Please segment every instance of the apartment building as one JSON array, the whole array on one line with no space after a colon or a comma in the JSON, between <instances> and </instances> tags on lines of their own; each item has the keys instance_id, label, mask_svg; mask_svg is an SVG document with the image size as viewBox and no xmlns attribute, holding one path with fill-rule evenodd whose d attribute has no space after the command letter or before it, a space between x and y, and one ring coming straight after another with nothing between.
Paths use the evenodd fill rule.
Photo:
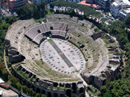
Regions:
<instances>
[{"instance_id":1,"label":"apartment building","mask_svg":"<svg viewBox=\"0 0 130 97\"><path fill-rule=\"evenodd\" d=\"M8 2L9 10L13 10L17 8L25 5L28 1L29 0L8 0Z\"/></svg>"},{"instance_id":2,"label":"apartment building","mask_svg":"<svg viewBox=\"0 0 130 97\"><path fill-rule=\"evenodd\" d=\"M0 2L0 17L2 15L2 11L1 4Z\"/></svg>"},{"instance_id":3,"label":"apartment building","mask_svg":"<svg viewBox=\"0 0 130 97\"><path fill-rule=\"evenodd\" d=\"M110 7L109 0L99 0L97 1L98 3L102 8L102 9L107 10L109 10L109 5Z\"/></svg>"},{"instance_id":4,"label":"apartment building","mask_svg":"<svg viewBox=\"0 0 130 97\"><path fill-rule=\"evenodd\" d=\"M115 0L86 0L86 3L97 4L102 7L100 8L104 10L107 11L111 8L110 7L111 3Z\"/></svg>"},{"instance_id":5,"label":"apartment building","mask_svg":"<svg viewBox=\"0 0 130 97\"><path fill-rule=\"evenodd\" d=\"M65 0L65 1L78 3L83 0Z\"/></svg>"},{"instance_id":6,"label":"apartment building","mask_svg":"<svg viewBox=\"0 0 130 97\"><path fill-rule=\"evenodd\" d=\"M41 2L43 0L33 0L33 4L34 2L36 4Z\"/></svg>"},{"instance_id":7,"label":"apartment building","mask_svg":"<svg viewBox=\"0 0 130 97\"><path fill-rule=\"evenodd\" d=\"M127 9L121 9L119 13L120 13L119 17L120 16L119 18L122 20L123 20L128 16L130 16L130 8L125 8Z\"/></svg>"},{"instance_id":8,"label":"apartment building","mask_svg":"<svg viewBox=\"0 0 130 97\"><path fill-rule=\"evenodd\" d=\"M110 13L111 13L113 17L118 18L120 14L120 10L124 9L128 7L130 7L130 5L129 1L125 0L114 0L116 1L112 3L110 9Z\"/></svg>"},{"instance_id":9,"label":"apartment building","mask_svg":"<svg viewBox=\"0 0 130 97\"><path fill-rule=\"evenodd\" d=\"M56 1L61 1L59 0L33 0L33 4L34 2L36 4L41 2L41 1L49 3Z\"/></svg>"}]
</instances>

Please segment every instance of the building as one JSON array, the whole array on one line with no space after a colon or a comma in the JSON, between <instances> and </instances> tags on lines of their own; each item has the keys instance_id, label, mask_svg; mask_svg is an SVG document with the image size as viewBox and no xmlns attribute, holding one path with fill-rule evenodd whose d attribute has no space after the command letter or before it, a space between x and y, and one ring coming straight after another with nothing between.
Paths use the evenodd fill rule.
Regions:
<instances>
[{"instance_id":1,"label":"building","mask_svg":"<svg viewBox=\"0 0 130 97\"><path fill-rule=\"evenodd\" d=\"M86 0L86 3L90 3L93 4L95 0Z\"/></svg>"},{"instance_id":2,"label":"building","mask_svg":"<svg viewBox=\"0 0 130 97\"><path fill-rule=\"evenodd\" d=\"M130 8L128 8L120 10L119 15L121 17L118 17L122 20L126 18L128 16L130 16Z\"/></svg>"},{"instance_id":3,"label":"building","mask_svg":"<svg viewBox=\"0 0 130 97\"><path fill-rule=\"evenodd\" d=\"M0 17L2 15L2 11L1 4L0 2Z\"/></svg>"},{"instance_id":4,"label":"building","mask_svg":"<svg viewBox=\"0 0 130 97\"><path fill-rule=\"evenodd\" d=\"M5 81L0 78L0 97L19 97L17 93L12 90L11 89L10 85L6 83L5 82Z\"/></svg>"},{"instance_id":5,"label":"building","mask_svg":"<svg viewBox=\"0 0 130 97\"><path fill-rule=\"evenodd\" d=\"M127 3L130 1L126 2L128 0L117 0L111 4L110 9L110 13L111 13L113 17L118 18L120 14L120 12L119 14L120 10L125 8L130 7L130 3Z\"/></svg>"},{"instance_id":6,"label":"building","mask_svg":"<svg viewBox=\"0 0 130 97\"><path fill-rule=\"evenodd\" d=\"M8 9L8 0L1 0L0 3L1 3L1 7L5 9Z\"/></svg>"},{"instance_id":7,"label":"building","mask_svg":"<svg viewBox=\"0 0 130 97\"><path fill-rule=\"evenodd\" d=\"M44 2L50 3L56 1L60 1L58 0L33 0L34 5L35 4L39 3L43 1ZM71 1L72 0L65 0L67 1ZM72 1L72 2L73 2L74 1Z\"/></svg>"},{"instance_id":8,"label":"building","mask_svg":"<svg viewBox=\"0 0 130 97\"><path fill-rule=\"evenodd\" d=\"M109 10L109 5L110 7L109 0L99 0L97 1L99 5L100 5L103 10Z\"/></svg>"},{"instance_id":9,"label":"building","mask_svg":"<svg viewBox=\"0 0 130 97\"><path fill-rule=\"evenodd\" d=\"M110 8L111 3L115 0L86 0L86 3L95 4L99 5L100 6L102 7L100 8L106 11L108 11Z\"/></svg>"},{"instance_id":10,"label":"building","mask_svg":"<svg viewBox=\"0 0 130 97\"><path fill-rule=\"evenodd\" d=\"M101 8L100 6L96 4L94 0L89 0L85 1L81 1L80 4L85 5L92 8L97 10Z\"/></svg>"},{"instance_id":11,"label":"building","mask_svg":"<svg viewBox=\"0 0 130 97\"><path fill-rule=\"evenodd\" d=\"M25 5L28 1L29 0L8 0L8 4L9 10L13 10L17 8Z\"/></svg>"},{"instance_id":12,"label":"building","mask_svg":"<svg viewBox=\"0 0 130 97\"><path fill-rule=\"evenodd\" d=\"M33 4L34 2L36 4L41 2L43 0L33 0Z\"/></svg>"},{"instance_id":13,"label":"building","mask_svg":"<svg viewBox=\"0 0 130 97\"><path fill-rule=\"evenodd\" d=\"M73 2L78 3L83 0L64 0L68 2Z\"/></svg>"},{"instance_id":14,"label":"building","mask_svg":"<svg viewBox=\"0 0 130 97\"><path fill-rule=\"evenodd\" d=\"M130 5L130 4L129 0L123 0L123 2L129 5Z\"/></svg>"},{"instance_id":15,"label":"building","mask_svg":"<svg viewBox=\"0 0 130 97\"><path fill-rule=\"evenodd\" d=\"M110 13L111 13L113 17L117 17L119 14L119 10L121 9L119 5L117 4L119 3L113 2L110 8Z\"/></svg>"},{"instance_id":16,"label":"building","mask_svg":"<svg viewBox=\"0 0 130 97\"><path fill-rule=\"evenodd\" d=\"M98 6L99 4L103 10L108 11L110 10L111 3L115 1L113 0L98 0L97 2Z\"/></svg>"}]
</instances>

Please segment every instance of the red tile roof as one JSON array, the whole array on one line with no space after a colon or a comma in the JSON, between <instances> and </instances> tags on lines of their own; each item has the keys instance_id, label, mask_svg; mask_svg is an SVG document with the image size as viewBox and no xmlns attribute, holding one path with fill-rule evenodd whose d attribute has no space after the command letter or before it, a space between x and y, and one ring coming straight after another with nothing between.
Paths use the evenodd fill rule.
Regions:
<instances>
[{"instance_id":1,"label":"red tile roof","mask_svg":"<svg viewBox=\"0 0 130 97\"><path fill-rule=\"evenodd\" d=\"M9 88L10 86L9 85L5 83L1 83L0 86L4 88Z\"/></svg>"},{"instance_id":2,"label":"red tile roof","mask_svg":"<svg viewBox=\"0 0 130 97\"><path fill-rule=\"evenodd\" d=\"M100 9L100 6L95 4L86 3L86 0L81 1L79 4L82 4L87 6L90 7L97 9Z\"/></svg>"}]
</instances>

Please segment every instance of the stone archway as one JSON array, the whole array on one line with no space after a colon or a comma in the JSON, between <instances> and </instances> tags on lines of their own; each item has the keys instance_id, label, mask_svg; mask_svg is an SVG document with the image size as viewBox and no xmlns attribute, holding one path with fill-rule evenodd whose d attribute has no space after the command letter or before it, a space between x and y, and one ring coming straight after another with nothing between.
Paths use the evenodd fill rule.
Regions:
<instances>
[{"instance_id":1,"label":"stone archway","mask_svg":"<svg viewBox=\"0 0 130 97\"><path fill-rule=\"evenodd\" d=\"M58 97L58 94L56 93L54 93L54 97Z\"/></svg>"},{"instance_id":2,"label":"stone archway","mask_svg":"<svg viewBox=\"0 0 130 97\"><path fill-rule=\"evenodd\" d=\"M73 93L77 93L77 87L76 83L72 83L72 85Z\"/></svg>"},{"instance_id":3,"label":"stone archway","mask_svg":"<svg viewBox=\"0 0 130 97\"><path fill-rule=\"evenodd\" d=\"M52 35L51 31L47 31L49 32L44 33L42 34L46 37L51 37Z\"/></svg>"},{"instance_id":4,"label":"stone archway","mask_svg":"<svg viewBox=\"0 0 130 97\"><path fill-rule=\"evenodd\" d=\"M66 90L66 94L68 97L72 97L71 94L71 90L69 89Z\"/></svg>"},{"instance_id":5,"label":"stone archway","mask_svg":"<svg viewBox=\"0 0 130 97\"><path fill-rule=\"evenodd\" d=\"M47 97L52 97L52 96L51 92L48 92L47 95Z\"/></svg>"}]
</instances>

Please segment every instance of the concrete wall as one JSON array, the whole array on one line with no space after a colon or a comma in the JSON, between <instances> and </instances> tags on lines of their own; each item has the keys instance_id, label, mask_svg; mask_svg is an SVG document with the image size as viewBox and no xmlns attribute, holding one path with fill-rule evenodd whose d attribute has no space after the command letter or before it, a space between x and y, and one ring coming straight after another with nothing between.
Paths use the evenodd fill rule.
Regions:
<instances>
[{"instance_id":1,"label":"concrete wall","mask_svg":"<svg viewBox=\"0 0 130 97\"><path fill-rule=\"evenodd\" d=\"M31 82L26 79L15 70L13 66L12 68L13 74L22 81L20 82L28 86L33 88L35 91L46 94L47 96L48 97L65 97L67 95L70 97L72 97L73 93L77 94L77 95L81 94L84 95L85 91L84 93L84 86L81 84L83 84L81 80L81 82L77 82L71 83L72 82L68 83L63 83L55 82L47 80L42 80L44 79L40 80L39 77L38 79L36 75L34 75L31 73L25 70L24 68L20 67L19 66L18 70L22 70L23 71L29 75L28 77L31 79L31 78L36 79ZM78 85L83 86L83 87L78 87ZM65 89L60 89L60 87L62 87ZM56 95L58 96L53 96Z\"/></svg>"},{"instance_id":2,"label":"concrete wall","mask_svg":"<svg viewBox=\"0 0 130 97\"><path fill-rule=\"evenodd\" d=\"M97 87L98 88L99 88L104 85L106 80L112 81L113 80L114 80L117 73L119 69L120 68L116 68L115 71L109 70L106 71L102 73L100 77L98 76L91 75L83 74L82 76L87 83L90 84L91 84ZM103 75L103 76L102 77L102 75Z\"/></svg>"}]
</instances>

